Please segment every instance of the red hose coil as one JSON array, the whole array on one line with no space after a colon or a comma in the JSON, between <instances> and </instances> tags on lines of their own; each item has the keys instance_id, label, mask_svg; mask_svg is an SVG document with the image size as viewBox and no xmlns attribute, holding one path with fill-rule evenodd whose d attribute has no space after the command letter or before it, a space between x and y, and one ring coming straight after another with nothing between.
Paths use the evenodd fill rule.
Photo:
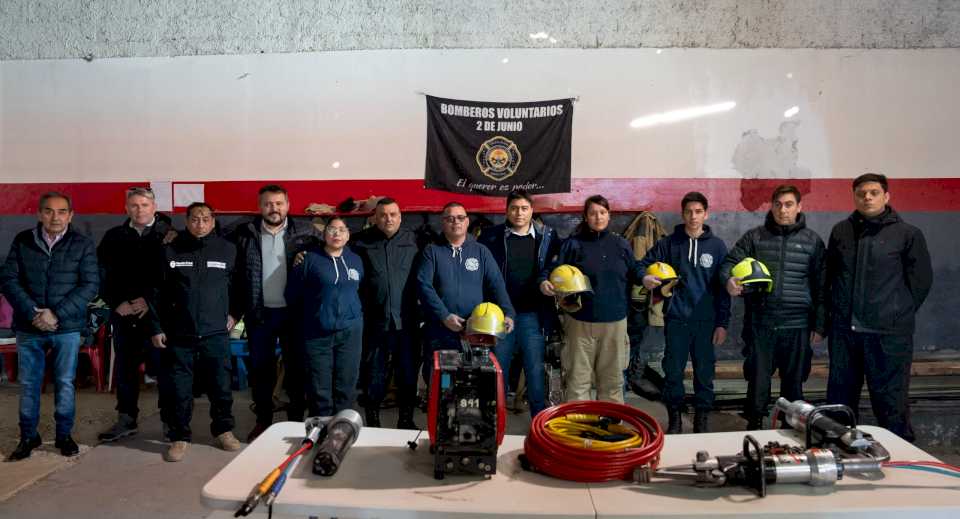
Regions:
<instances>
[{"instance_id":1,"label":"red hose coil","mask_svg":"<svg viewBox=\"0 0 960 519\"><path fill-rule=\"evenodd\" d=\"M656 420L645 412L628 405L610 402L592 401L579 401L557 405L540 412L534 419L524 443L524 452L533 469L557 478L579 482L597 482L632 479L635 468L647 466L652 470L656 469L664 440L662 428ZM637 430L643 440L642 447L618 452L605 452L567 446L553 439L546 431L546 423L551 419L575 413L594 414L618 419Z\"/></svg>"}]
</instances>

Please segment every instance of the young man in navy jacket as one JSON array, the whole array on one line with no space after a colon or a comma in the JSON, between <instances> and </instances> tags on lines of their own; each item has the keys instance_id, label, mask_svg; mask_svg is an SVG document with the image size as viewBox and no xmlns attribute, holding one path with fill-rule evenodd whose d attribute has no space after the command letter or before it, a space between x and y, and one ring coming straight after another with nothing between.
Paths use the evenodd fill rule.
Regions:
<instances>
[{"instance_id":1,"label":"young man in navy jacket","mask_svg":"<svg viewBox=\"0 0 960 519\"><path fill-rule=\"evenodd\" d=\"M533 220L533 200L526 192L516 191L507 196L506 222L484 230L478 241L490 249L504 277L507 291L516 312L516 329L497 344L494 351L504 373L509 374L511 360L519 350L526 378L527 394L531 416L535 416L546 407L544 364L545 336L556 320L556 309L552 299L541 294L538 289L538 279L549 275L548 268L559 251L560 242L554 230Z\"/></svg>"},{"instance_id":2,"label":"young man in navy jacket","mask_svg":"<svg viewBox=\"0 0 960 519\"><path fill-rule=\"evenodd\" d=\"M694 432L709 432L708 417L714 401L713 381L716 361L714 349L725 341L730 318L730 298L719 278L720 267L727 253L726 245L704 223L708 216L708 200L700 192L690 192L683 197L681 204L683 224L676 227L673 234L660 239L647 253L639 265L644 270L654 262L664 262L674 268L680 277L680 282L668 300L665 318L666 347L662 366L665 373L664 402L667 408L669 421L667 434L680 433L682 429L681 411L684 403L684 370L688 356L692 357L694 372L695 407ZM647 274L643 279L644 286L653 292L661 283L661 279Z\"/></svg>"},{"instance_id":3,"label":"young man in navy jacket","mask_svg":"<svg viewBox=\"0 0 960 519\"><path fill-rule=\"evenodd\" d=\"M434 351L445 349L460 349L460 333L475 306L483 302L494 302L504 311L507 334L512 332L516 313L510 301L503 278L495 260L487 248L468 235L469 218L463 205L451 201L442 210L444 243L428 245L424 250L417 277L418 287L426 324L424 328L425 338L423 376L428 382L432 364Z\"/></svg>"}]
</instances>

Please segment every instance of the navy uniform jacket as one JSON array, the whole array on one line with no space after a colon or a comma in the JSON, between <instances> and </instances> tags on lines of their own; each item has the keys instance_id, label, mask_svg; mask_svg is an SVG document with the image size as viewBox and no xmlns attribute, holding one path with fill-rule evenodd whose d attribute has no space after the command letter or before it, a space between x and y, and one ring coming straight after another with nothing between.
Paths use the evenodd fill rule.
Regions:
<instances>
[{"instance_id":1,"label":"navy uniform jacket","mask_svg":"<svg viewBox=\"0 0 960 519\"><path fill-rule=\"evenodd\" d=\"M424 250L417 277L420 300L424 308L427 334L450 333L442 322L448 315L454 314L466 319L477 305L484 302L492 302L498 305L507 317L515 318L515 311L509 299L504 280L494 257L487 248L468 235L459 252L448 243L428 245Z\"/></svg>"}]
</instances>

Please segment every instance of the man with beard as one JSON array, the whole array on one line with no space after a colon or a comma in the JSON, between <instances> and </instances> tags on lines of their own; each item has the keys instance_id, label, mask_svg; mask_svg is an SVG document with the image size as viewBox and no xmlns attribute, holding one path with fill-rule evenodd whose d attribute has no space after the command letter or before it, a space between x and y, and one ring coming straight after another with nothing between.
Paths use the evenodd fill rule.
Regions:
<instances>
[{"instance_id":1,"label":"man with beard","mask_svg":"<svg viewBox=\"0 0 960 519\"><path fill-rule=\"evenodd\" d=\"M279 341L284 361L284 384L290 400L287 416L290 421L302 421L305 408L301 340L294 332L301 327L291 321L292 314L284 297L288 274L296 254L321 244L320 235L313 225L298 222L288 217L289 207L288 193L282 186L266 185L259 190L258 201L260 216L238 227L227 238L237 246L236 285L231 293L234 298L232 307L238 310L245 324L250 352L251 389L256 411L256 424L246 438L251 442L273 423L273 390L276 383L276 348Z\"/></svg>"}]
</instances>

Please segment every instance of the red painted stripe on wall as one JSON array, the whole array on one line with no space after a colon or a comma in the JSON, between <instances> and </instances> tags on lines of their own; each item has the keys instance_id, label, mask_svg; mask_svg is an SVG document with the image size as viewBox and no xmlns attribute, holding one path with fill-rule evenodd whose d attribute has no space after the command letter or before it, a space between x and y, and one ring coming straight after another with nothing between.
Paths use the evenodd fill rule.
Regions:
<instances>
[{"instance_id":1,"label":"red painted stripe on wall","mask_svg":"<svg viewBox=\"0 0 960 519\"><path fill-rule=\"evenodd\" d=\"M682 195L691 190L701 191L709 198L711 211L755 211L768 209L770 192L784 180L775 179L636 179L574 179L572 193L537 196L537 210L541 212L579 212L585 197L599 193L608 198L614 211L676 211ZM257 190L266 183L278 183L288 189L294 214L303 214L308 204L317 203L335 206L349 197L360 200L373 196L393 196L406 211L437 211L447 202L457 200L474 212L500 213L504 207L504 198L459 194L424 189L419 179L402 180L232 181L196 182L204 184L205 199L219 212L232 213L256 212ZM50 190L61 191L73 197L75 210L82 214L122 214L124 192L129 186L143 185L147 182L119 182L115 183L46 183L0 184L0 215L35 214L39 195ZM938 178L934 179L894 179L890 181L891 204L900 211L926 211L943 212L960 211L960 178ZM849 211L853 209L851 179L806 179L790 181L803 192L803 206L806 211Z\"/></svg>"}]
</instances>

